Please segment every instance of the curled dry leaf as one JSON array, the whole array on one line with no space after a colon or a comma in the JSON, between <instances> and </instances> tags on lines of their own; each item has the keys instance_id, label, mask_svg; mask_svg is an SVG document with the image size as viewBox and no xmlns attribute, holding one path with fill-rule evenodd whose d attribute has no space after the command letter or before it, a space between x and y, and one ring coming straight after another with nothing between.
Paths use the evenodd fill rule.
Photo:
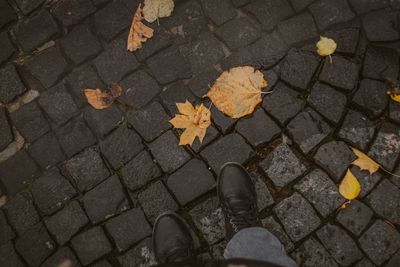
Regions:
<instances>
[{"instance_id":1,"label":"curled dry leaf","mask_svg":"<svg viewBox=\"0 0 400 267\"><path fill-rule=\"evenodd\" d=\"M141 5L140 3L134 15L129 34L127 44L127 49L131 52L141 48L142 47L142 43L146 41L153 36L154 32L155 31L151 28L147 26L141 21L142 19L142 12Z\"/></svg>"},{"instance_id":2,"label":"curled dry leaf","mask_svg":"<svg viewBox=\"0 0 400 267\"><path fill-rule=\"evenodd\" d=\"M174 1L172 0L145 0L144 3L143 13L145 20L151 23L155 21L159 18L168 17L170 16L174 8Z\"/></svg>"},{"instance_id":3,"label":"curled dry leaf","mask_svg":"<svg viewBox=\"0 0 400 267\"><path fill-rule=\"evenodd\" d=\"M103 109L107 108L111 106L115 100L117 98L121 95L122 91L121 87L117 84L111 84L107 89L103 91L97 88L98 89L85 89L83 90L88 102L93 108L98 109Z\"/></svg>"},{"instance_id":4,"label":"curled dry leaf","mask_svg":"<svg viewBox=\"0 0 400 267\"><path fill-rule=\"evenodd\" d=\"M185 103L178 103L176 104L180 114L178 114L169 122L176 128L185 129L185 130L180 137L179 145L192 145L196 137L198 137L201 144L206 133L207 128L211 125L211 111L202 104L198 105L195 108L190 102L186 101Z\"/></svg>"},{"instance_id":5,"label":"curled dry leaf","mask_svg":"<svg viewBox=\"0 0 400 267\"><path fill-rule=\"evenodd\" d=\"M352 164L359 167L361 171L362 170L367 170L371 174L375 173L380 167L380 165L374 161L369 157L365 154L359 150L355 148L351 147L352 150L358 158L352 162Z\"/></svg>"},{"instance_id":6,"label":"curled dry leaf","mask_svg":"<svg viewBox=\"0 0 400 267\"><path fill-rule=\"evenodd\" d=\"M335 41L333 39L321 36L320 35L320 40L318 41L316 45L318 54L321 56L329 56L334 53L337 47L337 45Z\"/></svg>"},{"instance_id":7,"label":"curled dry leaf","mask_svg":"<svg viewBox=\"0 0 400 267\"><path fill-rule=\"evenodd\" d=\"M227 115L233 118L239 118L252 113L257 105L262 101L261 93L262 94L261 89L267 86L267 82L261 72L249 66L243 66L241 67L236 67L222 73L208 92L207 95L218 109Z\"/></svg>"},{"instance_id":8,"label":"curled dry leaf","mask_svg":"<svg viewBox=\"0 0 400 267\"><path fill-rule=\"evenodd\" d=\"M341 182L339 186L339 191L341 195L345 198L349 200L353 200L354 199L359 195L361 191L361 188L360 184L357 179L352 173L349 168L348 169L345 176Z\"/></svg>"}]
</instances>

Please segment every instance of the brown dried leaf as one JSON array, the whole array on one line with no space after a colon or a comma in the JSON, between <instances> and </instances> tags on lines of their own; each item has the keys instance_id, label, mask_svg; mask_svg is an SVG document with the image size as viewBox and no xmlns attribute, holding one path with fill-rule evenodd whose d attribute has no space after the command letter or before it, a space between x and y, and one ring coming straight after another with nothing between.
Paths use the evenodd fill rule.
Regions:
<instances>
[{"instance_id":1,"label":"brown dried leaf","mask_svg":"<svg viewBox=\"0 0 400 267\"><path fill-rule=\"evenodd\" d=\"M127 49L132 52L142 47L142 43L146 41L153 36L154 30L142 23L142 12L141 5L140 3L134 15L129 34L127 44Z\"/></svg>"},{"instance_id":2,"label":"brown dried leaf","mask_svg":"<svg viewBox=\"0 0 400 267\"><path fill-rule=\"evenodd\" d=\"M352 164L359 167L361 171L362 170L366 170L369 171L370 174L372 174L379 170L380 167L381 166L365 154L359 150L355 148L351 147L351 148L354 153L358 158L352 162Z\"/></svg>"},{"instance_id":3,"label":"brown dried leaf","mask_svg":"<svg viewBox=\"0 0 400 267\"><path fill-rule=\"evenodd\" d=\"M83 90L88 102L93 108L98 109L103 109L107 108L111 106L115 100L117 98L121 95L122 91L121 87L117 84L111 84L106 90L102 91L99 89L85 89Z\"/></svg>"}]
</instances>

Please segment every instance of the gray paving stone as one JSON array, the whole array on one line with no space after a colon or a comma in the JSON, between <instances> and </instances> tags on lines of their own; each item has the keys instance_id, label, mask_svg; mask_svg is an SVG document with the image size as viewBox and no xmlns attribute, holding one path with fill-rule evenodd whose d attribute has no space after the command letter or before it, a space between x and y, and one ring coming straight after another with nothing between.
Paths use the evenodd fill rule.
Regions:
<instances>
[{"instance_id":1,"label":"gray paving stone","mask_svg":"<svg viewBox=\"0 0 400 267\"><path fill-rule=\"evenodd\" d=\"M359 242L362 249L366 254L375 264L380 265L391 257L400 247L400 234L388 224L381 220L378 220L360 237Z\"/></svg>"},{"instance_id":2,"label":"gray paving stone","mask_svg":"<svg viewBox=\"0 0 400 267\"><path fill-rule=\"evenodd\" d=\"M343 139L347 142L353 145L362 149L365 149L372 139L374 135L376 126L375 127L375 123L370 120L363 114L357 111L349 110L343 122L339 132L339 137Z\"/></svg>"},{"instance_id":3,"label":"gray paving stone","mask_svg":"<svg viewBox=\"0 0 400 267\"><path fill-rule=\"evenodd\" d=\"M299 266L310 267L318 266L319 265L329 267L337 267L338 265L321 244L314 238L310 237L298 247L292 255L295 260Z\"/></svg>"},{"instance_id":4,"label":"gray paving stone","mask_svg":"<svg viewBox=\"0 0 400 267\"><path fill-rule=\"evenodd\" d=\"M251 1L251 3L245 7L245 10L253 14L260 22L264 30L268 32L272 30L278 23L278 22L287 18L293 14L293 10L287 0L281 1L277 0L269 1L265 1L259 0L257 1Z\"/></svg>"},{"instance_id":5,"label":"gray paving stone","mask_svg":"<svg viewBox=\"0 0 400 267\"><path fill-rule=\"evenodd\" d=\"M0 237L0 245L4 245L16 237L15 233L14 232L8 223L6 219L6 217L3 211L1 209L0 211L0 230L2 234Z\"/></svg>"},{"instance_id":6,"label":"gray paving stone","mask_svg":"<svg viewBox=\"0 0 400 267\"><path fill-rule=\"evenodd\" d=\"M215 34L220 38L227 44L229 48L233 49L237 49L237 48L246 46L259 38L261 34L261 30L256 22L253 21L246 17L241 17L228 22L216 29Z\"/></svg>"},{"instance_id":7,"label":"gray paving stone","mask_svg":"<svg viewBox=\"0 0 400 267\"><path fill-rule=\"evenodd\" d=\"M14 10L13 9L6 0L2 0L1 2L0 0L0 11L1 9L0 18L0 27L2 27L13 21L17 19L17 16Z\"/></svg>"},{"instance_id":8,"label":"gray paving stone","mask_svg":"<svg viewBox=\"0 0 400 267\"><path fill-rule=\"evenodd\" d=\"M399 124L400 122L400 105L398 105L398 103L393 101L389 101L389 118L395 122Z\"/></svg>"},{"instance_id":9,"label":"gray paving stone","mask_svg":"<svg viewBox=\"0 0 400 267\"><path fill-rule=\"evenodd\" d=\"M12 43L9 37L8 32L5 31L0 33L0 47L2 47L2 49L0 52L0 63L2 63L8 59L14 54L15 50L15 48Z\"/></svg>"},{"instance_id":10,"label":"gray paving stone","mask_svg":"<svg viewBox=\"0 0 400 267\"><path fill-rule=\"evenodd\" d=\"M380 115L384 111L387 106L388 102L387 91L387 87L385 83L369 79L362 79L360 83L359 87L356 93L353 98L354 102L362 107L367 110L368 114L372 117L376 117Z\"/></svg>"},{"instance_id":11,"label":"gray paving stone","mask_svg":"<svg viewBox=\"0 0 400 267\"><path fill-rule=\"evenodd\" d=\"M65 202L66 202L76 195L76 191L75 190L65 177L62 176L57 168L55 168L48 171L36 180L32 184L31 190L35 203L38 207L43 213L48 215L62 208Z\"/></svg>"},{"instance_id":12,"label":"gray paving stone","mask_svg":"<svg viewBox=\"0 0 400 267\"><path fill-rule=\"evenodd\" d=\"M118 169L130 160L135 156L142 150L144 149L141 139L134 131L129 129L125 127L119 127L113 132L104 140L100 142L100 148L102 153L114 169Z\"/></svg>"},{"instance_id":13,"label":"gray paving stone","mask_svg":"<svg viewBox=\"0 0 400 267\"><path fill-rule=\"evenodd\" d=\"M376 265L371 262L368 258L364 257L363 259L358 262L355 266L356 267L375 267Z\"/></svg>"},{"instance_id":14,"label":"gray paving stone","mask_svg":"<svg viewBox=\"0 0 400 267\"><path fill-rule=\"evenodd\" d=\"M60 42L60 44L67 57L71 59L75 64L80 64L88 59L93 57L101 52L102 47L99 41L93 34L90 29L88 25L83 24L78 26L74 27L72 31L67 34ZM85 2L79 0L75 0L75 2ZM91 1L87 0L89 3ZM73 2L72 0L68 2Z\"/></svg>"},{"instance_id":15,"label":"gray paving stone","mask_svg":"<svg viewBox=\"0 0 400 267\"><path fill-rule=\"evenodd\" d=\"M143 191L139 193L138 198L139 202L143 208L144 211L148 219L153 223L158 215L159 215L163 212L168 211L175 211L179 208L177 204L161 181L158 181L147 188Z\"/></svg>"},{"instance_id":16,"label":"gray paving stone","mask_svg":"<svg viewBox=\"0 0 400 267\"><path fill-rule=\"evenodd\" d=\"M313 0L291 0L292 5L294 8L296 12L298 12L302 10L308 6L313 2L315 1Z\"/></svg>"},{"instance_id":17,"label":"gray paving stone","mask_svg":"<svg viewBox=\"0 0 400 267\"><path fill-rule=\"evenodd\" d=\"M347 99L344 94L340 93L329 86L323 84L318 82L316 82L311 90L311 93L308 98L308 101L312 107L313 107L321 114L326 118L334 123L338 123L341 118L346 106Z\"/></svg>"},{"instance_id":18,"label":"gray paving stone","mask_svg":"<svg viewBox=\"0 0 400 267\"><path fill-rule=\"evenodd\" d=\"M199 204L192 209L189 213L195 225L200 231L205 239L209 245L212 245L223 239L225 235L225 229L224 220L223 214L216 197L213 197Z\"/></svg>"},{"instance_id":19,"label":"gray paving stone","mask_svg":"<svg viewBox=\"0 0 400 267\"><path fill-rule=\"evenodd\" d=\"M112 265L107 260L103 259L104 260L101 260L97 262L96 263L91 265L91 267L112 267Z\"/></svg>"},{"instance_id":20,"label":"gray paving stone","mask_svg":"<svg viewBox=\"0 0 400 267\"><path fill-rule=\"evenodd\" d=\"M328 223L321 228L316 232L318 237L331 255L338 263L346 266L351 264L361 259L363 255L352 238L342 229L335 225Z\"/></svg>"},{"instance_id":21,"label":"gray paving stone","mask_svg":"<svg viewBox=\"0 0 400 267\"><path fill-rule=\"evenodd\" d=\"M83 111L83 115L86 122L97 138L102 138L110 133L113 129L117 128L120 123L124 120L124 116L114 103L112 106L106 109L98 110L88 105Z\"/></svg>"},{"instance_id":22,"label":"gray paving stone","mask_svg":"<svg viewBox=\"0 0 400 267\"><path fill-rule=\"evenodd\" d=\"M210 252L214 260L224 260L224 256L223 256L227 243L227 241L225 240L222 241L216 244L211 246L210 248Z\"/></svg>"},{"instance_id":23,"label":"gray paving stone","mask_svg":"<svg viewBox=\"0 0 400 267\"><path fill-rule=\"evenodd\" d=\"M76 257L72 251L69 247L63 247L59 249L42 264L41 267L47 267L62 266L63 264L72 267L80 267L81 265Z\"/></svg>"},{"instance_id":24,"label":"gray paving stone","mask_svg":"<svg viewBox=\"0 0 400 267\"><path fill-rule=\"evenodd\" d=\"M292 240L296 242L308 235L313 231L319 226L321 222L316 213L310 204L298 193L294 193L293 195L283 200L275 206L273 210L276 214L279 219L282 223L287 233Z\"/></svg>"},{"instance_id":25,"label":"gray paving stone","mask_svg":"<svg viewBox=\"0 0 400 267\"><path fill-rule=\"evenodd\" d=\"M396 224L399 224L400 220L400 189L394 185L385 178L366 198L367 203L369 203L372 209L378 214L384 218L387 219Z\"/></svg>"},{"instance_id":26,"label":"gray paving stone","mask_svg":"<svg viewBox=\"0 0 400 267\"><path fill-rule=\"evenodd\" d=\"M320 59L309 51L304 51L295 49L291 49L285 59L280 70L280 78L287 82L293 86L303 89L307 89L308 86L320 62Z\"/></svg>"},{"instance_id":27,"label":"gray paving stone","mask_svg":"<svg viewBox=\"0 0 400 267\"><path fill-rule=\"evenodd\" d=\"M293 44L301 42L318 36L318 32L312 16L308 13L301 14L281 22L278 25L278 30L282 35L287 44Z\"/></svg>"},{"instance_id":28,"label":"gray paving stone","mask_svg":"<svg viewBox=\"0 0 400 267\"><path fill-rule=\"evenodd\" d=\"M94 148L90 148L77 155L70 159L66 162L65 167L67 171L72 178L75 183L80 191L86 191L92 188L97 184L102 181L109 176L109 172L102 160L98 152Z\"/></svg>"},{"instance_id":29,"label":"gray paving stone","mask_svg":"<svg viewBox=\"0 0 400 267\"><path fill-rule=\"evenodd\" d=\"M65 26L70 26L78 23L88 16L95 12L96 9L90 0L63 0L57 2L55 6L51 10L52 14Z\"/></svg>"},{"instance_id":30,"label":"gray paving stone","mask_svg":"<svg viewBox=\"0 0 400 267\"><path fill-rule=\"evenodd\" d=\"M361 171L359 167L353 165L350 169L353 174L359 181L361 185L361 190L360 197L362 197L362 198L368 194L375 186L381 179L382 175L381 173L377 172L371 175L368 171L365 170Z\"/></svg>"},{"instance_id":31,"label":"gray paving stone","mask_svg":"<svg viewBox=\"0 0 400 267\"><path fill-rule=\"evenodd\" d=\"M178 140L171 130L159 136L156 140L149 144L150 150L156 161L161 167L164 172L170 173L174 171L180 167L191 158L190 154L183 147L178 145Z\"/></svg>"},{"instance_id":32,"label":"gray paving stone","mask_svg":"<svg viewBox=\"0 0 400 267\"><path fill-rule=\"evenodd\" d=\"M109 84L117 82L121 80L128 73L133 71L139 67L139 63L136 58L134 54L126 50L126 41L122 39L116 39L106 46L104 51L94 60L94 64L99 74L105 83ZM105 18L100 18L103 20Z\"/></svg>"},{"instance_id":33,"label":"gray paving stone","mask_svg":"<svg viewBox=\"0 0 400 267\"><path fill-rule=\"evenodd\" d=\"M339 193L336 184L332 182L332 181L326 173L319 169L315 169L304 177L301 181L293 187L300 192L315 208L323 217L327 217L327 216L335 211L345 200Z\"/></svg>"},{"instance_id":34,"label":"gray paving stone","mask_svg":"<svg viewBox=\"0 0 400 267\"><path fill-rule=\"evenodd\" d=\"M85 148L93 145L96 141L94 136L86 124L84 120L82 115L79 115L68 122L63 126L55 131L57 137L61 146L68 157L70 157L76 154L81 151Z\"/></svg>"},{"instance_id":35,"label":"gray paving stone","mask_svg":"<svg viewBox=\"0 0 400 267\"><path fill-rule=\"evenodd\" d=\"M150 266L156 263L154 253L152 249L152 242L151 238L146 238L133 248L129 250L125 253L119 256L118 257L118 261L122 267L125 267L140 266L141 264L145 266L149 265Z\"/></svg>"},{"instance_id":36,"label":"gray paving stone","mask_svg":"<svg viewBox=\"0 0 400 267\"><path fill-rule=\"evenodd\" d=\"M302 108L305 104L298 93L282 83L278 82L274 89L274 92L270 94L265 97L262 105L265 110L275 118L282 124L286 124L286 122L295 116Z\"/></svg>"},{"instance_id":37,"label":"gray paving stone","mask_svg":"<svg viewBox=\"0 0 400 267\"><path fill-rule=\"evenodd\" d=\"M370 148L368 155L375 159L387 169L389 170L393 170L397 158L400 152L400 128L393 124L385 122L379 131L377 135Z\"/></svg>"},{"instance_id":38,"label":"gray paving stone","mask_svg":"<svg viewBox=\"0 0 400 267\"><path fill-rule=\"evenodd\" d=\"M399 265L400 263L400 250L390 259L385 267L395 267Z\"/></svg>"},{"instance_id":39,"label":"gray paving stone","mask_svg":"<svg viewBox=\"0 0 400 267\"><path fill-rule=\"evenodd\" d=\"M159 25L154 29L154 33L152 38L148 39L145 43L142 43L142 48L138 50L134 51L136 56L139 61L143 61L145 60L159 51L171 45L172 41L172 36L171 38L172 33L166 30L163 26L165 25ZM132 3L132 0L128 2Z\"/></svg>"},{"instance_id":40,"label":"gray paving stone","mask_svg":"<svg viewBox=\"0 0 400 267\"><path fill-rule=\"evenodd\" d=\"M339 87L347 91L351 91L355 86L357 82L358 76L359 68L358 64L347 59L339 56L332 56L332 63L330 63L330 59L326 57L323 68L319 76L319 80L329 84L336 87Z\"/></svg>"},{"instance_id":41,"label":"gray paving stone","mask_svg":"<svg viewBox=\"0 0 400 267\"><path fill-rule=\"evenodd\" d=\"M215 142L207 147L201 152L201 156L205 158L208 163L214 171L218 172L220 168L224 163L233 161L238 163L243 164L252 156L254 152L248 144L246 144L242 137L236 133L232 133L234 134L229 134L219 139Z\"/></svg>"},{"instance_id":42,"label":"gray paving stone","mask_svg":"<svg viewBox=\"0 0 400 267\"><path fill-rule=\"evenodd\" d=\"M9 195L13 195L17 193L30 184L38 171L36 164L34 162L26 152L25 150L19 150L16 154L9 158L5 161L0 163L0 179L8 194ZM23 166L23 168L20 167Z\"/></svg>"},{"instance_id":43,"label":"gray paving stone","mask_svg":"<svg viewBox=\"0 0 400 267\"><path fill-rule=\"evenodd\" d=\"M28 14L41 5L44 1L45 0L15 0L15 2L20 10L26 15Z\"/></svg>"},{"instance_id":44,"label":"gray paving stone","mask_svg":"<svg viewBox=\"0 0 400 267\"><path fill-rule=\"evenodd\" d=\"M211 108L212 120L220 131L225 134L231 130L237 120L229 117L227 116L216 108L215 105L212 105Z\"/></svg>"},{"instance_id":45,"label":"gray paving stone","mask_svg":"<svg viewBox=\"0 0 400 267\"><path fill-rule=\"evenodd\" d=\"M140 110L133 110L128 113L128 121L136 130L143 138L145 141L150 142L161 135L164 132L171 128L171 124L169 123L170 117L165 111L159 102L154 102L150 105Z\"/></svg>"},{"instance_id":46,"label":"gray paving stone","mask_svg":"<svg viewBox=\"0 0 400 267\"><path fill-rule=\"evenodd\" d=\"M89 222L89 220L77 201L73 201L64 208L44 221L48 230L52 234L59 245L62 246L67 242L84 226Z\"/></svg>"},{"instance_id":47,"label":"gray paving stone","mask_svg":"<svg viewBox=\"0 0 400 267\"><path fill-rule=\"evenodd\" d=\"M362 24L367 38L372 42L394 41L400 39L400 34L398 30L395 26L398 20L398 13L392 11L384 10L375 11L367 14L362 18Z\"/></svg>"},{"instance_id":48,"label":"gray paving stone","mask_svg":"<svg viewBox=\"0 0 400 267\"><path fill-rule=\"evenodd\" d=\"M118 216L107 221L105 225L107 230L113 239L116 244L118 250L123 251L127 249L132 245L136 243L152 233L152 229L147 221L143 212L140 208L136 208L128 211Z\"/></svg>"},{"instance_id":49,"label":"gray paving stone","mask_svg":"<svg viewBox=\"0 0 400 267\"><path fill-rule=\"evenodd\" d=\"M0 69L0 101L4 103L8 103L12 101L19 95L23 93L27 90L23 83L22 82L16 70L15 66L11 64L7 64L7 65Z\"/></svg>"},{"instance_id":50,"label":"gray paving stone","mask_svg":"<svg viewBox=\"0 0 400 267\"><path fill-rule=\"evenodd\" d=\"M236 126L236 130L255 147L263 145L270 141L278 135L282 131L278 126L270 117L266 115L263 109L257 109L250 118L243 119L238 122Z\"/></svg>"},{"instance_id":51,"label":"gray paving stone","mask_svg":"<svg viewBox=\"0 0 400 267\"><path fill-rule=\"evenodd\" d=\"M390 1L384 1L366 0L351 0L349 1L351 5L356 12L357 14L361 14L366 13L370 11L383 8L389 6Z\"/></svg>"},{"instance_id":52,"label":"gray paving stone","mask_svg":"<svg viewBox=\"0 0 400 267\"><path fill-rule=\"evenodd\" d=\"M45 227L42 223L39 223L34 226L26 231L17 239L15 243L15 247L19 254L24 258L26 262L29 262L30 266L38 267L52 252L55 248L55 243L49 235Z\"/></svg>"},{"instance_id":53,"label":"gray paving stone","mask_svg":"<svg viewBox=\"0 0 400 267\"><path fill-rule=\"evenodd\" d=\"M74 237L71 242L74 250L77 254L82 264L87 265L91 263L97 259L111 252L112 247L103 230L101 226L97 226L90 229Z\"/></svg>"},{"instance_id":54,"label":"gray paving stone","mask_svg":"<svg viewBox=\"0 0 400 267\"><path fill-rule=\"evenodd\" d=\"M339 182L343 177L348 166L356 159L355 155L345 143L341 141L331 141L326 143L320 147L314 157L314 160L329 173L335 182Z\"/></svg>"},{"instance_id":55,"label":"gray paving stone","mask_svg":"<svg viewBox=\"0 0 400 267\"><path fill-rule=\"evenodd\" d=\"M188 85L193 94L194 94L198 97L202 98L208 91L210 86L212 86L213 82L217 79L220 74L216 69L212 68L213 69L206 70L196 75L189 81Z\"/></svg>"},{"instance_id":56,"label":"gray paving stone","mask_svg":"<svg viewBox=\"0 0 400 267\"><path fill-rule=\"evenodd\" d=\"M277 187L283 187L294 180L305 172L306 168L302 162L301 162L286 143L282 143L273 150L267 156L260 164L260 166Z\"/></svg>"},{"instance_id":57,"label":"gray paving stone","mask_svg":"<svg viewBox=\"0 0 400 267\"><path fill-rule=\"evenodd\" d=\"M13 141L14 137L12 132L10 126L7 116L6 109L2 107L0 109L0 151L4 150L9 144Z\"/></svg>"},{"instance_id":58,"label":"gray paving stone","mask_svg":"<svg viewBox=\"0 0 400 267\"><path fill-rule=\"evenodd\" d=\"M237 7L243 6L249 3L251 1L249 0L232 0L233 5Z\"/></svg>"},{"instance_id":59,"label":"gray paving stone","mask_svg":"<svg viewBox=\"0 0 400 267\"><path fill-rule=\"evenodd\" d=\"M24 20L17 24L14 30L14 33L19 44L25 52L29 52L33 50L43 44L47 41L58 32L58 28L56 23L50 14L46 9L42 9L39 13L32 17Z\"/></svg>"},{"instance_id":60,"label":"gray paving stone","mask_svg":"<svg viewBox=\"0 0 400 267\"><path fill-rule=\"evenodd\" d=\"M0 264L3 266L23 267L25 266L25 265L19 257L15 251L12 243L10 242L6 244L1 246L0 247Z\"/></svg>"},{"instance_id":61,"label":"gray paving stone","mask_svg":"<svg viewBox=\"0 0 400 267\"><path fill-rule=\"evenodd\" d=\"M149 103L159 92L160 88L155 80L149 75L145 71L140 70L135 72L127 77L121 81L120 85L123 90L120 99L134 108L139 109L143 107Z\"/></svg>"},{"instance_id":62,"label":"gray paving stone","mask_svg":"<svg viewBox=\"0 0 400 267\"><path fill-rule=\"evenodd\" d=\"M201 160L197 159L193 159L190 161L177 171L168 177L167 184L168 188L170 189L177 199L180 204L184 205L210 190L215 186L215 181L211 172L207 168L207 167Z\"/></svg>"},{"instance_id":63,"label":"gray paving stone","mask_svg":"<svg viewBox=\"0 0 400 267\"><path fill-rule=\"evenodd\" d=\"M274 204L274 200L270 192L262 178L259 174L255 172L251 172L250 175L255 187L257 198L257 203L259 212L260 211L269 206L273 204Z\"/></svg>"},{"instance_id":64,"label":"gray paving stone","mask_svg":"<svg viewBox=\"0 0 400 267\"><path fill-rule=\"evenodd\" d=\"M348 27L350 28L346 28L337 30L332 30L325 33L324 34L325 37L328 37L334 39L337 44L336 52L350 54L354 54L356 51L359 40L360 33L360 29L355 27Z\"/></svg>"},{"instance_id":65,"label":"gray paving stone","mask_svg":"<svg viewBox=\"0 0 400 267\"><path fill-rule=\"evenodd\" d=\"M321 31L328 27L338 23L346 22L354 18L355 15L350 8L346 0L331 1L327 0L320 0L308 6L315 19L318 27Z\"/></svg>"},{"instance_id":66,"label":"gray paving stone","mask_svg":"<svg viewBox=\"0 0 400 267\"><path fill-rule=\"evenodd\" d=\"M212 0L202 0L201 2L203 7L204 13L210 18L212 22L218 26L223 24L237 16L237 12L229 0L214 1Z\"/></svg>"},{"instance_id":67,"label":"gray paving stone","mask_svg":"<svg viewBox=\"0 0 400 267\"><path fill-rule=\"evenodd\" d=\"M163 90L160 95L162 105L166 108L167 112L168 112L173 116L179 112L176 106L176 103L184 103L187 101L191 102L194 105L196 105L197 100L188 87L183 81L177 81L163 88Z\"/></svg>"},{"instance_id":68,"label":"gray paving stone","mask_svg":"<svg viewBox=\"0 0 400 267\"><path fill-rule=\"evenodd\" d=\"M89 218L93 224L103 221L124 211L129 209L129 204L126 198L124 193L122 184L121 184L117 175L114 175L98 185L88 192L82 197L82 202L87 214Z\"/></svg>"},{"instance_id":69,"label":"gray paving stone","mask_svg":"<svg viewBox=\"0 0 400 267\"><path fill-rule=\"evenodd\" d=\"M264 228L265 228L278 238L281 241L285 248L288 253L294 249L294 245L293 243L287 235L280 224L271 216L268 217L262 220L262 223Z\"/></svg>"},{"instance_id":70,"label":"gray paving stone","mask_svg":"<svg viewBox=\"0 0 400 267\"><path fill-rule=\"evenodd\" d=\"M363 68L362 75L369 78L383 80L386 78L396 79L398 75L399 71L399 56L395 50L390 49L382 47L369 46L365 55Z\"/></svg>"},{"instance_id":71,"label":"gray paving stone","mask_svg":"<svg viewBox=\"0 0 400 267\"><path fill-rule=\"evenodd\" d=\"M371 209L360 201L354 199L345 209L341 209L335 219L344 227L357 236L359 236L362 232L367 226L371 219L373 215L373 213Z\"/></svg>"},{"instance_id":72,"label":"gray paving stone","mask_svg":"<svg viewBox=\"0 0 400 267\"><path fill-rule=\"evenodd\" d=\"M28 71L30 73L46 88L52 86L56 81L60 79L62 75L65 71L67 67L67 63L63 56L57 48L53 46L33 56L33 57L26 61L24 65Z\"/></svg>"},{"instance_id":73,"label":"gray paving stone","mask_svg":"<svg viewBox=\"0 0 400 267\"><path fill-rule=\"evenodd\" d=\"M26 194L22 192L17 194L8 200L8 201L3 207L6 213L9 224L13 227L19 235L20 235L28 229L40 221L40 218L33 204L31 197Z\"/></svg>"},{"instance_id":74,"label":"gray paving stone","mask_svg":"<svg viewBox=\"0 0 400 267\"><path fill-rule=\"evenodd\" d=\"M148 182L160 176L161 176L161 172L159 168L153 161L149 153L145 150L142 151L130 161L121 168L121 174L125 184L130 190L135 190L143 186Z\"/></svg>"},{"instance_id":75,"label":"gray paving stone","mask_svg":"<svg viewBox=\"0 0 400 267\"><path fill-rule=\"evenodd\" d=\"M199 154L200 152L201 151L213 141L220 136L220 134L216 128L212 125L208 128L207 129L206 134L204 138L202 143L201 144L198 138L196 138L191 148L196 154Z\"/></svg>"}]
</instances>

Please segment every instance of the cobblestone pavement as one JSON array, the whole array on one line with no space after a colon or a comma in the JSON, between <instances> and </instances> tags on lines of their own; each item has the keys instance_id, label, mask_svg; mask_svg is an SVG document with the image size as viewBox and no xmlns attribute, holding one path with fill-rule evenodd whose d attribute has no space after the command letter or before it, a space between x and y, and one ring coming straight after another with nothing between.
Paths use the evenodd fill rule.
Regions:
<instances>
[{"instance_id":1,"label":"cobblestone pavement","mask_svg":"<svg viewBox=\"0 0 400 267\"><path fill-rule=\"evenodd\" d=\"M362 184L362 194L345 209L335 212L345 200L337 193L338 184L355 156L347 145L354 146L366 152L388 170L400 173L400 105L388 100L384 79L399 79L400 1L370 0L202 0L178 1L171 17L154 24L155 34L138 52L126 52L126 41L133 11L139 2L134 0L0 0L0 122L0 199L3 204L0 213L0 265L6 267L33 266L56 266L67 257L76 266L136 266L154 263L150 240L152 224L158 214L166 210L176 210L185 217L198 234L202 245L199 254L201 258L220 258L225 245L221 211L216 200L215 181L219 167L226 161L238 161L248 168L255 182L263 224L282 241L290 255L304 266L400 266L400 179L381 172L371 175L353 166L352 170ZM254 65L262 70L274 92L266 97L253 115L236 121L213 109L213 122L202 145L196 142L192 149L178 146L178 135L167 121L176 113L175 103L187 100L198 102L221 71L239 65ZM93 110L86 102L81 89L103 87L113 82L119 82L123 89L122 101L105 110ZM320 35L334 38L339 45L332 64L315 54L315 44Z\"/></svg>"}]
</instances>

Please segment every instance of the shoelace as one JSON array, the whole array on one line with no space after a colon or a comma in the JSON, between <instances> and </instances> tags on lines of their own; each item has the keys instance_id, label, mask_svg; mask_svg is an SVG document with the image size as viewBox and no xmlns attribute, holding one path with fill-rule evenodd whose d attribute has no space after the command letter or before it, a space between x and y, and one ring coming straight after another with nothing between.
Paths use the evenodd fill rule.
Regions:
<instances>
[{"instance_id":1,"label":"shoelace","mask_svg":"<svg viewBox=\"0 0 400 267\"><path fill-rule=\"evenodd\" d=\"M256 225L258 225L259 221L258 220L257 214L251 204L249 204L247 209L242 209L244 210L240 212L236 212L231 209L227 207L226 208L227 217L229 218L229 222L232 226L233 229L235 233L239 232L241 229Z\"/></svg>"}]
</instances>

